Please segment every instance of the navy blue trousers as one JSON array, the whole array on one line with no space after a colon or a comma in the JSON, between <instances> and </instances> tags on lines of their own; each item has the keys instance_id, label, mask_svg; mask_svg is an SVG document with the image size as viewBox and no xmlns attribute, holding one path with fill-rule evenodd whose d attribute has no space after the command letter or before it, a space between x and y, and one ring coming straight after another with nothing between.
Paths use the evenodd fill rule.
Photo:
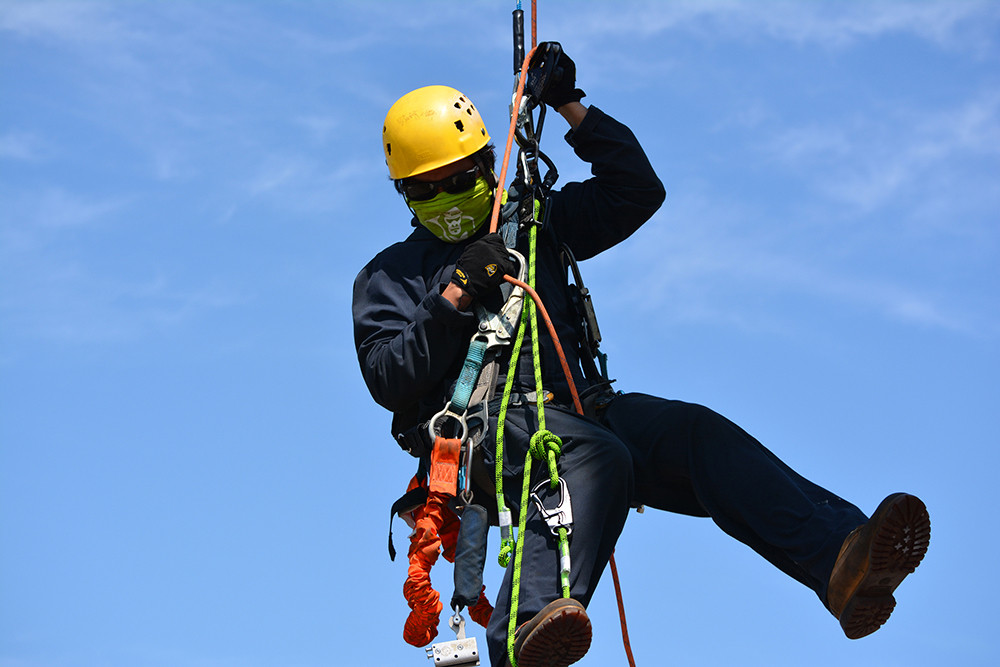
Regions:
<instances>
[{"instance_id":1,"label":"navy blue trousers","mask_svg":"<svg viewBox=\"0 0 1000 667\"><path fill-rule=\"evenodd\" d=\"M597 422L553 406L545 406L546 428L561 438L564 446L557 466L570 491L575 526L570 540L572 597L587 606L623 529L630 506L638 505L695 516L711 517L722 530L751 547L775 566L813 590L825 603L827 582L841 544L848 533L868 519L858 508L797 474L750 435L724 417L703 406L636 393L617 396ZM530 503L526 517L517 624L524 622L561 594L556 540L534 506ZM538 427L534 406L514 406L508 410L505 429L504 492L516 521L527 442ZM501 585L487 632L487 642L492 666L505 665L513 557ZM532 462L532 486L547 476L545 463Z\"/></svg>"}]
</instances>

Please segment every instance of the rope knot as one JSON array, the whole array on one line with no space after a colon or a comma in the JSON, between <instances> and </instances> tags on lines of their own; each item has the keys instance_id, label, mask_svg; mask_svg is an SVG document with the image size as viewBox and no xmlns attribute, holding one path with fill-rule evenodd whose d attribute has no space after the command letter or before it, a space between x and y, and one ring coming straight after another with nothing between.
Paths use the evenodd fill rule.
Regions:
<instances>
[{"instance_id":1,"label":"rope knot","mask_svg":"<svg viewBox=\"0 0 1000 667\"><path fill-rule=\"evenodd\" d=\"M498 557L498 562L500 566L506 568L509 564L511 555L514 551L515 545L513 539L507 539L502 541L501 548Z\"/></svg>"},{"instance_id":2,"label":"rope knot","mask_svg":"<svg viewBox=\"0 0 1000 667\"><path fill-rule=\"evenodd\" d=\"M532 456L538 460L547 460L549 475L552 488L558 487L558 472L556 464L556 460L561 453L562 443L561 439L550 431L542 429L538 431L531 437L529 449Z\"/></svg>"}]
</instances>

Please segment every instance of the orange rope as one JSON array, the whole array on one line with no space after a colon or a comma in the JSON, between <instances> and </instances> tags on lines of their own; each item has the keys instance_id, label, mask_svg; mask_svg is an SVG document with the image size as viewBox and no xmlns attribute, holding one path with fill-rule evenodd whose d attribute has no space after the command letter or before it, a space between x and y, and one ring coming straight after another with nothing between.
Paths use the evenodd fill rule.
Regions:
<instances>
[{"instance_id":1,"label":"orange rope","mask_svg":"<svg viewBox=\"0 0 1000 667\"><path fill-rule=\"evenodd\" d=\"M514 102L513 109L499 180L501 187L506 181L507 169L515 134L529 64L537 48L537 11L536 0L531 1L531 40L532 48L523 60ZM510 276L505 276L505 280L524 289L534 301L552 338L561 365L569 386L575 409L582 416L584 412L568 363L553 324L537 292L525 283ZM610 556L610 562L619 612L624 647L630 667L636 667L630 644L623 600L614 554ZM501 205L500 197L495 197L490 224L490 234L497 231Z\"/></svg>"},{"instance_id":2,"label":"orange rope","mask_svg":"<svg viewBox=\"0 0 1000 667\"><path fill-rule=\"evenodd\" d=\"M522 98L529 64L536 50L534 46L524 59L515 96L509 131L501 166L501 172L499 178L501 188L506 181L507 170L517 125L518 114ZM490 224L490 233L497 232L501 203L501 198L495 195Z\"/></svg>"},{"instance_id":3,"label":"orange rope","mask_svg":"<svg viewBox=\"0 0 1000 667\"><path fill-rule=\"evenodd\" d=\"M525 290L535 303L553 341L559 360L568 383L575 408L580 415L584 414L581 402L564 352L553 324L537 292L527 284L510 276L504 276L506 281Z\"/></svg>"},{"instance_id":4,"label":"orange rope","mask_svg":"<svg viewBox=\"0 0 1000 667\"><path fill-rule=\"evenodd\" d=\"M550 334L566 379L569 386L575 409L581 416L585 414L564 352L553 324L537 292L524 282L509 276L504 276L506 281L525 290L535 303ZM609 560L614 583L622 633L623 643L630 667L636 667L629 639L622 593L615 560L613 552Z\"/></svg>"},{"instance_id":5,"label":"orange rope","mask_svg":"<svg viewBox=\"0 0 1000 667\"><path fill-rule=\"evenodd\" d=\"M629 663L631 667L635 667L635 663L631 648L626 619L623 598L616 564L613 551L609 559L615 590L620 619L623 642Z\"/></svg>"},{"instance_id":6,"label":"orange rope","mask_svg":"<svg viewBox=\"0 0 1000 667\"><path fill-rule=\"evenodd\" d=\"M532 50L537 44L537 5L536 0L532 0L531 5L531 40Z\"/></svg>"}]
</instances>

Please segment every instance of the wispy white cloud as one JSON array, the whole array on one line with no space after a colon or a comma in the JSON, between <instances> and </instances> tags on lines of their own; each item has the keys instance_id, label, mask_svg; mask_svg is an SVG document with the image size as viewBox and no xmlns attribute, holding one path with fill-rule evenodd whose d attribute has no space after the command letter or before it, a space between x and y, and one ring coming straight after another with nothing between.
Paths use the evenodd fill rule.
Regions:
<instances>
[{"instance_id":1,"label":"wispy white cloud","mask_svg":"<svg viewBox=\"0 0 1000 667\"><path fill-rule=\"evenodd\" d=\"M58 188L52 188L44 192L39 200L35 220L37 225L53 228L79 226L88 224L105 217L120 210L127 205L127 200L119 197L108 199L93 199L76 195L68 191Z\"/></svg>"},{"instance_id":2,"label":"wispy white cloud","mask_svg":"<svg viewBox=\"0 0 1000 667\"><path fill-rule=\"evenodd\" d=\"M0 4L0 31L10 32L21 37L59 40L71 43L87 43L119 41L129 32L123 23L117 21L107 12L105 3L91 2L41 1L37 2L9 2Z\"/></svg>"},{"instance_id":3,"label":"wispy white cloud","mask_svg":"<svg viewBox=\"0 0 1000 667\"><path fill-rule=\"evenodd\" d=\"M212 172L215 191L189 193L230 220L252 207L299 214L371 211L370 197L391 198L375 141L357 139L379 121L358 125L350 99L384 110L394 97L389 76L362 77L366 67L391 69L394 58L433 32L440 19L432 12L398 11L402 4L374 3L343 5L353 20L348 38L335 30L314 29L293 11L275 25L260 5L226 4L137 5L39 2L0 5L0 30L22 39L60 40L86 54L85 94L94 126L103 125L111 136L122 136L131 161L137 146L153 180L192 183ZM984 2L926 3L898 2L858 3L700 1L624 3L619 7L563 2L543 10L546 34L585 45L580 58L618 58L617 74L634 66L629 52L606 53L601 48L608 35L659 36L678 29L712 40L756 40L760 37L839 48L887 34L909 34L951 48L966 48L980 40L980 27L998 23L998 5ZM770 141L758 149L789 171L812 175L807 183L835 204L848 204L862 215L917 191L930 192L942 165L968 156L995 159L1000 140L997 97L986 95L946 111L895 111L882 118L857 115L837 124L815 122L786 127L767 97L735 119ZM659 256L658 289L696 317L740 317L740 305L713 308L711 298L697 299L727 280L743 281L770 292L806 294L877 309L888 317L962 328L964 315L940 306L945 300L879 275L859 276L830 261L797 258L765 238L749 234L739 226L753 214L727 221L714 196L678 212L702 223L698 229L673 223L668 237L644 237ZM31 215L38 225L67 230L114 215L133 199L131 194L84 198L53 184L36 203ZM481 9L444 3L456 41L432 46L443 54L474 39L494 40L509 49L507 31L465 32L453 26L473 25ZM38 134L10 133L0 139L0 158L28 160L46 154ZM305 68L307 85L328 86L319 94L288 100L275 72ZM644 66L663 79L675 65L666 47ZM380 44L393 44L393 57L347 58L350 54L378 49ZM162 285L161 299L150 292L150 300L171 303L170 290ZM678 216L676 196L667 205ZM329 67L344 57L345 69Z\"/></svg>"},{"instance_id":4,"label":"wispy white cloud","mask_svg":"<svg viewBox=\"0 0 1000 667\"><path fill-rule=\"evenodd\" d=\"M257 169L257 173L252 177L247 186L250 195L254 197L271 193L286 187L292 182L301 182L305 174L313 173L315 166L307 159L296 156L269 156Z\"/></svg>"},{"instance_id":5,"label":"wispy white cloud","mask_svg":"<svg viewBox=\"0 0 1000 667\"><path fill-rule=\"evenodd\" d=\"M331 114L311 114L309 115L301 115L293 119L294 123L305 129L310 137L314 142L322 145L326 143L333 137L335 132L344 125L338 116Z\"/></svg>"},{"instance_id":6,"label":"wispy white cloud","mask_svg":"<svg viewBox=\"0 0 1000 667\"><path fill-rule=\"evenodd\" d=\"M115 231L133 202L129 197L82 194L63 187L51 186L6 198L8 207L0 225L0 271L3 275L4 290L0 290L0 314L8 340L41 339L63 343L88 343L121 341L179 326L207 312L233 304L240 296L218 282L192 288L179 287L163 271L139 278L121 275L116 257L130 251L115 243Z\"/></svg>"},{"instance_id":7,"label":"wispy white cloud","mask_svg":"<svg viewBox=\"0 0 1000 667\"><path fill-rule=\"evenodd\" d=\"M310 179L321 169L305 157L287 157L289 139L297 145L323 147L345 136L343 112L347 99L375 100L381 108L393 96L384 82L343 65L346 55L390 40L394 27L383 22L394 15L414 15L386 7L357 8L352 3L335 12L303 5L283 11L265 5L180 3L146 4L48 2L0 4L0 31L36 43L58 43L74 54L70 66L80 70L57 81L74 122L105 133L102 157L120 150L133 167L129 180L194 181L211 169L249 181L252 192L275 191L300 179ZM29 142L33 135L9 133L0 140L0 157L23 159L39 155L39 144ZM294 70L321 90L287 89L287 77L273 77L274 70ZM239 164L229 164L229 155L244 155ZM317 27L316 21L331 22L329 31ZM342 148L336 159L352 159ZM255 176L246 177L247 168L255 169ZM418 12L422 22L434 20Z\"/></svg>"},{"instance_id":8,"label":"wispy white cloud","mask_svg":"<svg viewBox=\"0 0 1000 667\"><path fill-rule=\"evenodd\" d=\"M985 17L996 21L1000 16L995 4L980 1L966 2L883 2L851 3L811 3L791 2L771 3L763 12L758 5L752 8L750 3L742 3L739 19L741 23L759 22L759 26L771 36L796 42L810 42L835 47L843 46L862 39L870 39L889 34L911 34L944 46L965 48L972 46L965 40L982 27L975 22Z\"/></svg>"},{"instance_id":9,"label":"wispy white cloud","mask_svg":"<svg viewBox=\"0 0 1000 667\"><path fill-rule=\"evenodd\" d=\"M49 153L44 141L36 135L30 132L12 131L0 136L0 159L28 162L37 162L46 158Z\"/></svg>"},{"instance_id":10,"label":"wispy white cloud","mask_svg":"<svg viewBox=\"0 0 1000 667\"><path fill-rule=\"evenodd\" d=\"M121 196L102 197L94 195L82 195L60 186L49 186L39 190L4 194L4 204L6 208L0 230L6 243L6 250L13 251L43 245L45 239L66 229L83 227L112 219L129 205L129 198Z\"/></svg>"},{"instance_id":11,"label":"wispy white cloud","mask_svg":"<svg viewBox=\"0 0 1000 667\"><path fill-rule=\"evenodd\" d=\"M790 253L775 255L751 252L730 266L729 276L747 284L760 286L769 291L803 296L823 302L838 303L868 311L894 322L944 330L967 335L983 334L980 318L961 312L939 294L874 275L871 271L859 270L848 272L831 261L813 253L807 258L796 257Z\"/></svg>"},{"instance_id":12,"label":"wispy white cloud","mask_svg":"<svg viewBox=\"0 0 1000 667\"><path fill-rule=\"evenodd\" d=\"M160 272L142 278L102 277L79 262L53 261L35 254L31 271L21 271L0 297L0 309L10 341L22 338L47 340L63 344L84 344L128 341L174 331L219 310L225 310L245 303L249 297L224 282L211 280L201 285L182 286L177 279Z\"/></svg>"},{"instance_id":13,"label":"wispy white cloud","mask_svg":"<svg viewBox=\"0 0 1000 667\"><path fill-rule=\"evenodd\" d=\"M214 218L220 223L231 224L251 214L256 217L261 215L274 221L286 221L290 218L311 218L347 215L360 204L369 210L373 191L377 192L379 201L393 194L387 182L384 163L378 154L358 156L343 153L337 160L327 160L308 152L281 151L263 154L251 164L241 166L240 171L229 175L229 182L224 191L215 195L213 208L220 211ZM331 147L335 152L337 142L332 140Z\"/></svg>"},{"instance_id":14,"label":"wispy white cloud","mask_svg":"<svg viewBox=\"0 0 1000 667\"><path fill-rule=\"evenodd\" d=\"M611 307L637 311L656 322L695 322L729 328L791 336L800 334L804 325L795 319L801 303L908 326L927 328L966 336L991 338L1000 334L1000 319L983 304L932 278L916 280L906 269L906 260L886 271L884 259L892 251L873 245L865 229L845 227L833 233L839 242L830 247L827 232L798 228L793 219L761 219L781 215L780 210L756 211L749 204L713 196L695 183L678 183L664 210L640 232L643 242L633 242L588 262L588 277L593 266L595 284L615 284L623 280L622 266L643 267L643 290L624 289Z\"/></svg>"},{"instance_id":15,"label":"wispy white cloud","mask_svg":"<svg viewBox=\"0 0 1000 667\"><path fill-rule=\"evenodd\" d=\"M810 43L835 48L887 34L911 34L951 48L995 48L991 31L984 25L1000 21L1000 6L986 0L943 2L884 1L874 2L800 2L785 0L762 3L737 0L681 0L667 3L651 1L617 6L614 11L579 11L558 13L550 18L556 32L590 43L612 35L633 35L648 37L675 30L690 32L708 40L757 38L763 36L796 43Z\"/></svg>"},{"instance_id":16,"label":"wispy white cloud","mask_svg":"<svg viewBox=\"0 0 1000 667\"><path fill-rule=\"evenodd\" d=\"M949 175L965 169L970 160L987 159L993 166L992 174L965 174L976 180L996 177L1000 156L1000 94L989 92L981 96L951 109L919 110L909 107L886 111L882 117L867 115L827 124L813 124L780 130L774 133L765 151L798 173L810 174L815 186L838 202L868 210L898 199L901 194L919 191L918 197L922 199L935 192Z\"/></svg>"},{"instance_id":17,"label":"wispy white cloud","mask_svg":"<svg viewBox=\"0 0 1000 667\"><path fill-rule=\"evenodd\" d=\"M715 94L731 103L742 91L740 84L768 76L754 74L747 55L761 48L787 48L790 60L782 65L786 71L795 66L796 51L814 56L821 51L836 56L851 53L852 49L871 47L880 39L900 38L897 43L925 43L936 51L957 54L985 62L995 58L1000 46L995 36L1000 28L1000 4L988 1L946 2L882 1L857 2L777 0L758 2L743 0L684 0L667 2L649 1L617 4L612 12L602 3L574 3L572 11L559 11L545 15L545 36L562 41L579 66L580 80L585 90L628 92L647 98L646 88L656 86L671 94L702 96ZM691 61L693 57L716 63L724 48L733 60L728 66L714 65L714 71ZM743 122L754 122L772 111L765 106L748 107ZM734 73L750 67L747 77L733 78ZM761 64L773 69L777 64L766 59ZM701 88L694 83L693 76L699 77ZM725 96L720 91L732 88Z\"/></svg>"}]
</instances>

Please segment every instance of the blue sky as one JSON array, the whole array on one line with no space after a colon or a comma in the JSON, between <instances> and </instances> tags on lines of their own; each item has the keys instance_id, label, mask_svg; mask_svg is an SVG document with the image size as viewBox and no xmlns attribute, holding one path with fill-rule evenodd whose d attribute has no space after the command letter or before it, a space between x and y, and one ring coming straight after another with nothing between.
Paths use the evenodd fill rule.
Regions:
<instances>
[{"instance_id":1,"label":"blue sky","mask_svg":"<svg viewBox=\"0 0 1000 667\"><path fill-rule=\"evenodd\" d=\"M423 652L402 643L404 561L389 562L385 549L388 510L414 469L388 436L388 416L370 400L357 369L351 333L350 282L369 257L408 232L408 214L387 180L379 139L384 112L405 91L426 84L453 84L476 100L497 143L504 143L512 67L509 2L1 2L0 9L0 667L423 665ZM638 665L988 665L996 662L995 473L998 467L1000 303L1000 2L580 2L540 0L539 38L558 40L576 61L584 98L632 126L668 189L667 203L635 237L584 265L619 388L704 403L733 418L804 475L871 511L887 493L905 489L925 498L934 524L931 549L921 569L898 592L899 607L888 625L872 637L851 643L813 595L706 521L654 512L631 516L617 551ZM590 607L597 637L584 666L624 664L610 577ZM562 121L552 116L543 142L565 182L589 175L562 140ZM450 568L441 565L433 580L450 597ZM486 585L495 593L501 572L490 555ZM396 521L396 546L404 548L406 528Z\"/></svg>"}]
</instances>

